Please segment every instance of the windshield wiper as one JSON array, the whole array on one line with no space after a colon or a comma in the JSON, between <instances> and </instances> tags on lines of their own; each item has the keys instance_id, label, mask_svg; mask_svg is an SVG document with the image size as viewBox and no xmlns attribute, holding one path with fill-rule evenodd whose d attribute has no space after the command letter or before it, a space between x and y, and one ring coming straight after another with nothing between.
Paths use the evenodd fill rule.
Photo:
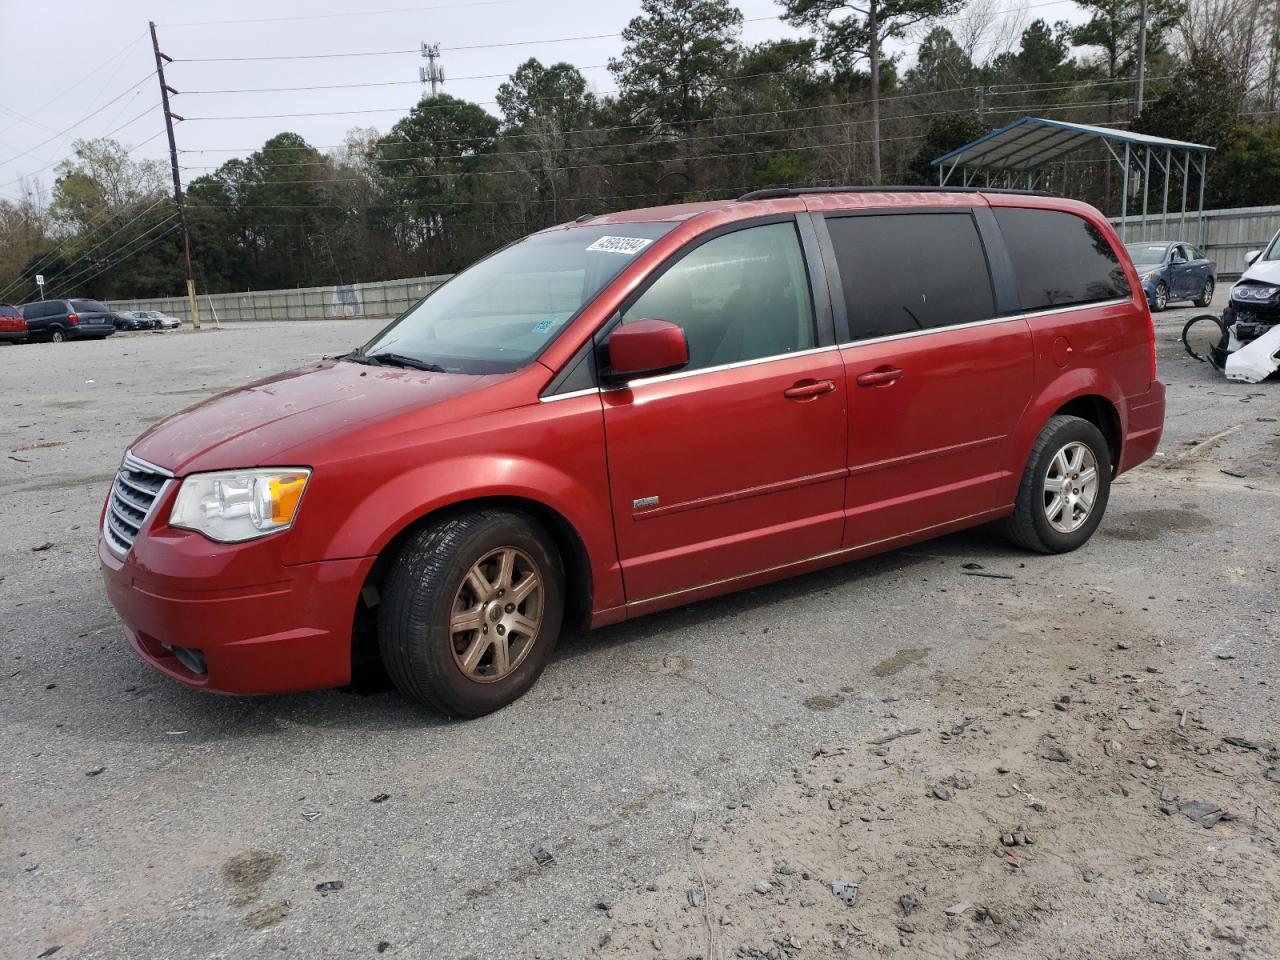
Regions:
<instances>
[{"instance_id":1,"label":"windshield wiper","mask_svg":"<svg viewBox=\"0 0 1280 960\"><path fill-rule=\"evenodd\" d=\"M444 367L402 354L387 352L380 352L371 354L363 354L353 353L345 355L342 359L367 365L400 367L429 372L443 373L447 372Z\"/></svg>"}]
</instances>

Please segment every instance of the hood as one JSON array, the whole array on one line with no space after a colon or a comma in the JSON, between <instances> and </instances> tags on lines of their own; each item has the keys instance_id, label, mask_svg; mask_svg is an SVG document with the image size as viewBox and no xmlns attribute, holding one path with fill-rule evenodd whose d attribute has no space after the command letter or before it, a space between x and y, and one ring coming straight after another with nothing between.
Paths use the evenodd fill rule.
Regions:
<instances>
[{"instance_id":1,"label":"hood","mask_svg":"<svg viewBox=\"0 0 1280 960\"><path fill-rule=\"evenodd\" d=\"M1249 280L1280 285L1280 260L1258 260L1241 275L1241 281Z\"/></svg>"},{"instance_id":2,"label":"hood","mask_svg":"<svg viewBox=\"0 0 1280 960\"><path fill-rule=\"evenodd\" d=\"M135 456L181 475L197 471L276 465L309 465L335 437L412 412L439 412L440 405L505 380L512 375L477 376L374 367L334 360L327 360L215 396L155 424L129 448Z\"/></svg>"}]
</instances>

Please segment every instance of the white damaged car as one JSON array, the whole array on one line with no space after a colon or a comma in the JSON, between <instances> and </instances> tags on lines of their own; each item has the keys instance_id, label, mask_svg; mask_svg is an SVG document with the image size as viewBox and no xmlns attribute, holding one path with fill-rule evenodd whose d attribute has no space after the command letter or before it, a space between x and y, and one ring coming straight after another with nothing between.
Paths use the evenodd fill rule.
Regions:
<instances>
[{"instance_id":1,"label":"white damaged car","mask_svg":"<svg viewBox=\"0 0 1280 960\"><path fill-rule=\"evenodd\" d=\"M1210 352L1213 365L1223 370L1228 379L1252 383L1260 382L1280 370L1280 232L1263 249L1246 253L1247 269L1230 291L1230 299L1221 321L1224 331L1223 342Z\"/></svg>"}]
</instances>

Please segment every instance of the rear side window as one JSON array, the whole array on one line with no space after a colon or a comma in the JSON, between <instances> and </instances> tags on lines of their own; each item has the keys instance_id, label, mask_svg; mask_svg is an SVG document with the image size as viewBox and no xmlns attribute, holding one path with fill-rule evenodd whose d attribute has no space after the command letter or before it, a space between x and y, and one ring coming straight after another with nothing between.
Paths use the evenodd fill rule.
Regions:
<instances>
[{"instance_id":1,"label":"rear side window","mask_svg":"<svg viewBox=\"0 0 1280 960\"><path fill-rule=\"evenodd\" d=\"M99 301L89 300L70 300L73 311L91 313L98 312L107 312L106 306Z\"/></svg>"},{"instance_id":2,"label":"rear side window","mask_svg":"<svg viewBox=\"0 0 1280 960\"><path fill-rule=\"evenodd\" d=\"M1130 297L1130 289L1119 259L1104 235L1089 222L1073 214L1047 210L1015 208L992 208L1002 233L1013 265L1022 308L1028 310L1075 305Z\"/></svg>"},{"instance_id":3,"label":"rear side window","mask_svg":"<svg viewBox=\"0 0 1280 960\"><path fill-rule=\"evenodd\" d=\"M0 305L0 317L12 318L21 316L18 310L11 306L4 305Z\"/></svg>"},{"instance_id":4,"label":"rear side window","mask_svg":"<svg viewBox=\"0 0 1280 960\"><path fill-rule=\"evenodd\" d=\"M971 214L960 212L874 215L830 218L826 221L837 260L853 341L991 319L996 314L986 255Z\"/></svg>"}]
</instances>

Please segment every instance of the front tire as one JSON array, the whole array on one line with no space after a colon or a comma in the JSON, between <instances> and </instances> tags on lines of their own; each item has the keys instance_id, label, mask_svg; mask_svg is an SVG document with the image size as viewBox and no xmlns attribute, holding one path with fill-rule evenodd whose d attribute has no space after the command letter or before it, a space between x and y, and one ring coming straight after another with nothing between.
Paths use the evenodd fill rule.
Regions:
<instances>
[{"instance_id":1,"label":"front tire","mask_svg":"<svg viewBox=\"0 0 1280 960\"><path fill-rule=\"evenodd\" d=\"M1041 553L1059 553L1075 550L1088 541L1101 521L1108 502L1112 468L1110 450L1103 435L1093 423L1075 416L1057 415L1048 421L1034 444L1022 477L1013 514L1002 522L1002 533L1016 545Z\"/></svg>"},{"instance_id":2,"label":"front tire","mask_svg":"<svg viewBox=\"0 0 1280 960\"><path fill-rule=\"evenodd\" d=\"M1164 281L1160 281L1155 291L1152 308L1153 312L1161 312L1166 309L1168 302L1168 288Z\"/></svg>"},{"instance_id":3,"label":"front tire","mask_svg":"<svg viewBox=\"0 0 1280 960\"><path fill-rule=\"evenodd\" d=\"M1198 298L1193 299L1193 304L1198 307L1208 307L1213 298L1215 287L1215 282L1213 277L1207 278Z\"/></svg>"},{"instance_id":4,"label":"front tire","mask_svg":"<svg viewBox=\"0 0 1280 960\"><path fill-rule=\"evenodd\" d=\"M550 538L532 518L517 512L482 510L432 521L409 537L394 559L383 586L378 628L382 661L396 688L408 698L450 716L471 718L490 713L515 701L533 685L549 661L560 632L563 613L564 579L562 562Z\"/></svg>"}]
</instances>

